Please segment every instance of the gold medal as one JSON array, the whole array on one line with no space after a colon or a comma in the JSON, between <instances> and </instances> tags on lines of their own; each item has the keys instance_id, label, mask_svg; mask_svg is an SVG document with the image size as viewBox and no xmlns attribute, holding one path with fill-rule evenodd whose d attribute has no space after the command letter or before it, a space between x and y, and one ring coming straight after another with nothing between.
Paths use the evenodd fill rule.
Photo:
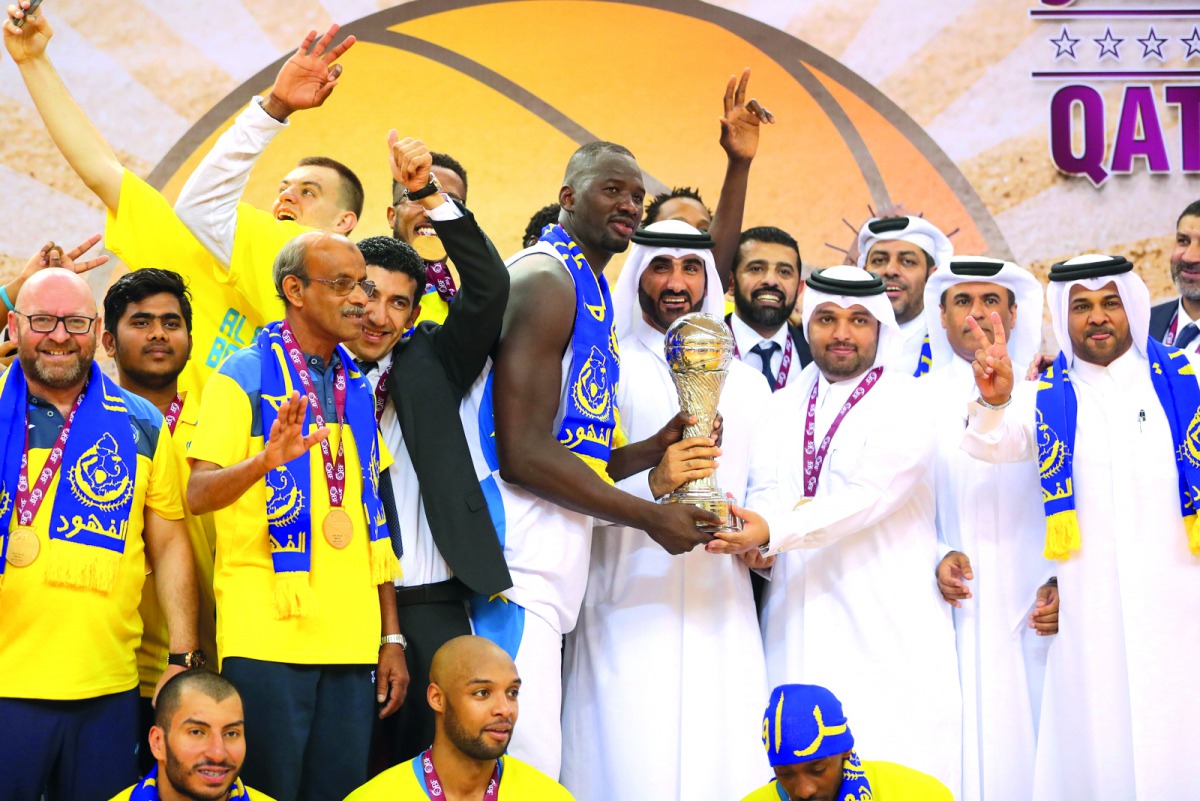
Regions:
<instances>
[{"instance_id":1,"label":"gold medal","mask_svg":"<svg viewBox=\"0 0 1200 801\"><path fill-rule=\"evenodd\" d=\"M19 526L8 535L7 555L7 561L15 567L23 568L33 563L40 553L40 542L33 528L29 526Z\"/></svg>"},{"instance_id":2,"label":"gold medal","mask_svg":"<svg viewBox=\"0 0 1200 801\"><path fill-rule=\"evenodd\" d=\"M814 499L810 497L805 497L800 500L794 505L793 510L799 509L802 506L812 501Z\"/></svg>"},{"instance_id":3,"label":"gold medal","mask_svg":"<svg viewBox=\"0 0 1200 801\"><path fill-rule=\"evenodd\" d=\"M344 548L350 543L353 533L353 528L350 516L341 508L334 507L328 512L323 522L323 529L324 535L329 544L339 550Z\"/></svg>"},{"instance_id":4,"label":"gold medal","mask_svg":"<svg viewBox=\"0 0 1200 801\"><path fill-rule=\"evenodd\" d=\"M420 234L413 237L412 246L423 260L427 262L435 262L444 260L448 254L441 239L436 235L428 235Z\"/></svg>"}]
</instances>

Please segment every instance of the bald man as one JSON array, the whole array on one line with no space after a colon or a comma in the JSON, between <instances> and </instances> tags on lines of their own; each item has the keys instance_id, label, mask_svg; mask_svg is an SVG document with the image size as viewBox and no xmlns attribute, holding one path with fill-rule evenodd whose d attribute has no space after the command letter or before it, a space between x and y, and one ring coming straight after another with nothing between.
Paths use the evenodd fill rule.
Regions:
<instances>
[{"instance_id":1,"label":"bald man","mask_svg":"<svg viewBox=\"0 0 1200 801\"><path fill-rule=\"evenodd\" d=\"M427 698L437 720L433 745L416 758L389 769L351 794L346 801L400 801L444 797L451 799L495 799L503 787L503 798L513 801L562 801L573 799L569 792L554 780L524 762L505 755L518 718L518 697L522 684L514 662L503 649L483 637L468 635L451 639L437 651L432 662Z\"/></svg>"},{"instance_id":2,"label":"bald man","mask_svg":"<svg viewBox=\"0 0 1200 801\"><path fill-rule=\"evenodd\" d=\"M0 652L0 784L5 798L63 797L86 801L107 799L137 778L138 674L135 652L142 630L138 607L146 572L156 572L158 599L167 621L171 662L158 685L201 657L197 642L197 595L193 563L170 434L159 411L151 403L115 385L93 362L101 320L89 285L70 269L45 268L28 278L8 315L8 333L18 344L18 362L0 378L0 604L4 611Z\"/></svg>"}]
</instances>

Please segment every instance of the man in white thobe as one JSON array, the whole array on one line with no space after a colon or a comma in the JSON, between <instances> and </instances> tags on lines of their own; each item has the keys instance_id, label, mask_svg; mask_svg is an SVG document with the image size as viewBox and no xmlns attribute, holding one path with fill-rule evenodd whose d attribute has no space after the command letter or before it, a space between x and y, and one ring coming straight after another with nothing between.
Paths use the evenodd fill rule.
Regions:
<instances>
[{"instance_id":1,"label":"man in white thobe","mask_svg":"<svg viewBox=\"0 0 1200 801\"><path fill-rule=\"evenodd\" d=\"M935 491L939 539L948 553L939 567L939 579L962 588L953 604L963 702L963 801L1026 799L1031 795L1035 744L1035 716L1029 683L1041 684L1047 639L1036 635L1028 620L1039 586L1050 574L1050 563L1041 555L1046 531L1037 468L1031 462L997 465L976 461L961 449L968 404L978 396L972 368L976 345L968 316L990 334L993 311L998 314L1015 363L1025 365L1037 354L1041 339L1043 287L1032 274L1013 263L983 257L957 256L931 276L925 288L925 316L930 334L933 371L919 384L939 426ZM1034 668L1027 671L1027 649ZM972 577L964 584L962 572Z\"/></svg>"},{"instance_id":2,"label":"man in white thobe","mask_svg":"<svg viewBox=\"0 0 1200 801\"><path fill-rule=\"evenodd\" d=\"M673 557L637 528L601 526L594 533L586 594L577 627L567 639L564 686L562 783L581 801L642 801L650 798L719 801L741 798L763 782L759 711L768 690L762 647L748 569L737 557L696 551ZM709 237L681 221L663 221L638 232L613 295L621 357L621 380L618 397L622 425L630 436L653 435L680 410L664 351L664 333L673 321L698 310L720 317L723 300ZM756 369L733 359L720 399L723 433L717 484L743 503L770 489L774 473L751 465L771 393ZM677 481L658 482L671 452L657 468L634 475L617 484L621 489L649 500L674 488ZM712 452L706 436L694 452ZM689 439L670 450L686 450Z\"/></svg>"},{"instance_id":3,"label":"man in white thobe","mask_svg":"<svg viewBox=\"0 0 1200 801\"><path fill-rule=\"evenodd\" d=\"M1038 383L1013 384L1012 367L1003 338L980 335L976 365L979 399L973 403L962 446L974 456L995 462L1039 460L1052 489L1042 489L1048 513L1047 553L1056 557L1061 606L1058 633L1050 645L1038 739L1033 799L1087 798L1096 801L1200 797L1200 778L1186 766L1186 755L1200 751L1200 696L1190 688L1200 647L1200 558L1189 549L1189 534L1181 513L1180 481L1199 461L1176 461L1196 454L1195 401L1162 401L1154 381L1167 382L1175 399L1196 381L1183 360L1191 356L1149 340L1149 293L1125 258L1089 255L1053 265L1048 298L1055 335L1063 351ZM1072 499L1077 527L1061 525L1064 505Z\"/></svg>"},{"instance_id":4,"label":"man in white thobe","mask_svg":"<svg viewBox=\"0 0 1200 801\"><path fill-rule=\"evenodd\" d=\"M924 218L913 216L871 218L860 230L858 240L858 266L883 278L899 332L899 343L888 366L896 371L917 377L926 376L932 365L929 350L929 332L924 315L924 289L931 274L947 265L953 254L953 248L948 238L935 226Z\"/></svg>"},{"instance_id":5,"label":"man in white thobe","mask_svg":"<svg viewBox=\"0 0 1200 801\"><path fill-rule=\"evenodd\" d=\"M770 432L779 449L778 460L779 510L763 516L741 509L747 525L742 533L719 533L722 542L707 548L739 550L758 545L765 556L779 554L765 596L763 631L770 684L815 683L834 690L856 721L856 736L864 751L933 775L956 792L961 784L961 711L952 617L936 586L934 572L939 560L933 492L933 466L937 432L913 377L887 366L898 333L882 280L858 268L840 265L813 273L804 295L804 329L814 357L798 382L774 393Z\"/></svg>"}]
</instances>

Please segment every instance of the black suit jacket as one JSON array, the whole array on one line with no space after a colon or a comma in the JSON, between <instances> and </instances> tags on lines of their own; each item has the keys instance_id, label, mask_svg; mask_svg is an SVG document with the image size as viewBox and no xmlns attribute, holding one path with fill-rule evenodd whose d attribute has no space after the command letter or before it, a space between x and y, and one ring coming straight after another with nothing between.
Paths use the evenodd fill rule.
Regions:
<instances>
[{"instance_id":1,"label":"black suit jacket","mask_svg":"<svg viewBox=\"0 0 1200 801\"><path fill-rule=\"evenodd\" d=\"M1160 342L1164 341L1172 319L1178 306L1178 297L1152 306L1150 314L1149 334L1154 339Z\"/></svg>"},{"instance_id":2,"label":"black suit jacket","mask_svg":"<svg viewBox=\"0 0 1200 801\"><path fill-rule=\"evenodd\" d=\"M788 331L794 345L799 368L801 369L809 364L812 360L811 350L800 328L792 325L788 324ZM732 313L725 315L725 323L731 326Z\"/></svg>"},{"instance_id":3,"label":"black suit jacket","mask_svg":"<svg viewBox=\"0 0 1200 801\"><path fill-rule=\"evenodd\" d=\"M504 555L477 476L459 415L459 405L485 366L499 335L509 293L509 271L469 211L461 207L463 218L433 224L462 280L444 323L423 322L395 346L387 386L419 482L421 498L436 545L456 577L474 591L488 596L503 592L513 586Z\"/></svg>"}]
</instances>

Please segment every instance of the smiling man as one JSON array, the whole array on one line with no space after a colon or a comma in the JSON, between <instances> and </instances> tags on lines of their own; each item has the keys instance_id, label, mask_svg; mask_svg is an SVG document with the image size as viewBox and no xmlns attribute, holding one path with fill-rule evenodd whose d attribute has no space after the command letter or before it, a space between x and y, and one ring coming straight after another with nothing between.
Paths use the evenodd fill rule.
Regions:
<instances>
[{"instance_id":1,"label":"smiling man","mask_svg":"<svg viewBox=\"0 0 1200 801\"><path fill-rule=\"evenodd\" d=\"M953 255L953 248L948 238L940 230L923 218L912 216L872 218L861 228L858 239L858 266L882 277L901 335L891 368L918 377L926 375L933 366L928 329L924 320L924 290L927 280L934 270L946 266Z\"/></svg>"},{"instance_id":2,"label":"smiling man","mask_svg":"<svg viewBox=\"0 0 1200 801\"><path fill-rule=\"evenodd\" d=\"M1153 306L1150 313L1150 335L1168 345L1173 345L1194 353L1200 345L1200 302L1200 201L1195 201L1184 209L1177 220L1174 245L1170 259L1170 276L1180 296L1176 299L1164 302Z\"/></svg>"},{"instance_id":3,"label":"smiling man","mask_svg":"<svg viewBox=\"0 0 1200 801\"><path fill-rule=\"evenodd\" d=\"M224 801L237 798L246 801L273 801L270 797L243 784L239 776L246 752L245 727L242 700L233 684L220 675L202 668L178 675L165 684L159 697L149 741L155 764L138 783L114 797L111 801Z\"/></svg>"},{"instance_id":4,"label":"smiling man","mask_svg":"<svg viewBox=\"0 0 1200 801\"><path fill-rule=\"evenodd\" d=\"M571 801L572 796L563 787L538 770L506 753L517 723L522 680L511 658L498 646L483 638L469 635L455 638L443 645L434 656L427 693L428 703L436 714L436 731L431 746L413 759L389 769L350 794L345 801L417 801L432 798L464 799L493 799L500 797L517 801Z\"/></svg>"}]
</instances>

